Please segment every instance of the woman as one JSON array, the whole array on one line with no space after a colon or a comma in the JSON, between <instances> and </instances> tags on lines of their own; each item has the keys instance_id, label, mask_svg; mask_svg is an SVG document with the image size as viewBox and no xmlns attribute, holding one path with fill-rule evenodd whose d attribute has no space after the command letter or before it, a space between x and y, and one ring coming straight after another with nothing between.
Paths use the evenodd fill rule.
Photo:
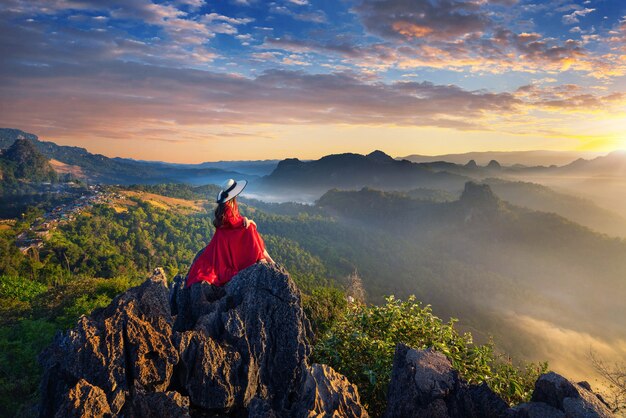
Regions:
<instances>
[{"instance_id":1,"label":"woman","mask_svg":"<svg viewBox=\"0 0 626 418\"><path fill-rule=\"evenodd\" d=\"M236 198L243 190L247 184L246 180L236 181L229 179L217 196L217 206L213 223L215 227L215 232L210 242L206 247L196 258L191 267L186 280L187 287L201 281L206 281L214 285L221 286L226 284L240 271L259 261L274 262L266 251L264 242L258 233L254 221L240 215Z\"/></svg>"}]
</instances>

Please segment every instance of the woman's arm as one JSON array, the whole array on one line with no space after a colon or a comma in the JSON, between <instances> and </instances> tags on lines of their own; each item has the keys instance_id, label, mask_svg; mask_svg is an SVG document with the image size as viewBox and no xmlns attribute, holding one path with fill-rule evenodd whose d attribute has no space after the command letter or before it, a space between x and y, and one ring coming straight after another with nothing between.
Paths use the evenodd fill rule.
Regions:
<instances>
[{"instance_id":1,"label":"woman's arm","mask_svg":"<svg viewBox=\"0 0 626 418\"><path fill-rule=\"evenodd\" d=\"M271 263L275 264L275 262L271 257L267 251L268 250L264 250L264 254L263 255L265 259L266 260Z\"/></svg>"},{"instance_id":2,"label":"woman's arm","mask_svg":"<svg viewBox=\"0 0 626 418\"><path fill-rule=\"evenodd\" d=\"M243 224L246 229L252 224L254 224L256 227L256 223L252 220L247 218L248 217L243 217Z\"/></svg>"}]
</instances>

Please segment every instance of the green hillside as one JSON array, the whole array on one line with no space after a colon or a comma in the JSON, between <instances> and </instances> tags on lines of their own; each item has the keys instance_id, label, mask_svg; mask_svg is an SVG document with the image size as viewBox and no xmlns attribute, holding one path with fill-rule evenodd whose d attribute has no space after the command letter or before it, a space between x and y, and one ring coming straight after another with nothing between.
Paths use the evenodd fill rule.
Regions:
<instances>
[{"instance_id":1,"label":"green hillside","mask_svg":"<svg viewBox=\"0 0 626 418\"><path fill-rule=\"evenodd\" d=\"M19 138L8 148L0 155L0 166L2 169L2 178L4 183L19 181L28 181L37 183L44 182L52 182L57 180L57 175L45 156L37 150L31 140L24 138Z\"/></svg>"}]
</instances>

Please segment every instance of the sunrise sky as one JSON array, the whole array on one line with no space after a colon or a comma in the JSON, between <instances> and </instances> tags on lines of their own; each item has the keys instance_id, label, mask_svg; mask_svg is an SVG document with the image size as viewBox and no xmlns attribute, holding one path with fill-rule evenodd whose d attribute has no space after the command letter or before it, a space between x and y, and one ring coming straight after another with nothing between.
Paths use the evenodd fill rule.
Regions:
<instances>
[{"instance_id":1,"label":"sunrise sky","mask_svg":"<svg viewBox=\"0 0 626 418\"><path fill-rule=\"evenodd\" d=\"M274 0L185 0L175 1L125 0L3 0L0 5L0 126L23 129L60 144L77 145L105 155L180 162L198 162L224 159L313 158L336 152L366 152L379 148L394 156L489 150L559 149L608 151L626 147L626 0Z\"/></svg>"}]
</instances>

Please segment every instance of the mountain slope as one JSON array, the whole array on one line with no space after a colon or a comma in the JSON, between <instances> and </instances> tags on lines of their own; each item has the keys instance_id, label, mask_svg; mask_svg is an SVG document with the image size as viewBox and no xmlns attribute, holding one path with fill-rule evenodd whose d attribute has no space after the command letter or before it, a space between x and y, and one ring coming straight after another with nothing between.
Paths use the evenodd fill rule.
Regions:
<instances>
[{"instance_id":1,"label":"mountain slope","mask_svg":"<svg viewBox=\"0 0 626 418\"><path fill-rule=\"evenodd\" d=\"M176 181L194 184L221 183L228 178L241 176L239 173L215 168L194 168L164 165L159 163L142 162L126 159L110 158L100 154L92 154L83 148L68 146L61 146L52 142L40 141L37 136L15 129L0 128L0 148L6 148L14 141L20 138L28 138L38 150L49 159L53 159L70 166L79 167L86 178L91 181L108 184L161 183Z\"/></svg>"},{"instance_id":2,"label":"mountain slope","mask_svg":"<svg viewBox=\"0 0 626 418\"><path fill-rule=\"evenodd\" d=\"M478 152L439 155L431 156L414 154L399 158L419 163L426 162L446 161L458 164L465 164L472 160L479 165L485 165L492 160L496 160L503 164L508 166L518 164L529 166L538 166L563 165L568 164L580 158L592 158L598 156L599 153L570 151L556 151L535 150L531 151Z\"/></svg>"},{"instance_id":3,"label":"mountain slope","mask_svg":"<svg viewBox=\"0 0 626 418\"><path fill-rule=\"evenodd\" d=\"M624 241L603 236L554 214L532 211L508 204L493 194L489 187L468 185L460 200L446 203L419 202L401 194L365 189L358 191L332 191L320 198L318 206L335 218L335 222L320 220L304 224L287 223L275 218L256 217L263 230L298 241L303 248L331 265L338 266L346 273L357 268L368 293L376 302L381 295L392 294L402 297L412 294L436 307L437 314L445 318L450 316L461 318L461 324L478 335L491 334L508 353L532 360L548 359L558 370L583 378L592 368L572 360L587 353L590 346L606 348L608 356L623 356L626 331L622 318L626 316L623 301L626 297L626 245Z\"/></svg>"},{"instance_id":4,"label":"mountain slope","mask_svg":"<svg viewBox=\"0 0 626 418\"><path fill-rule=\"evenodd\" d=\"M12 178L20 180L26 180L34 182L47 182L56 180L56 173L44 155L36 149L31 140L24 138L19 138L7 149L0 155L0 163L3 167L3 178Z\"/></svg>"},{"instance_id":5,"label":"mountain slope","mask_svg":"<svg viewBox=\"0 0 626 418\"><path fill-rule=\"evenodd\" d=\"M463 176L442 171L436 171L428 167L412 163L408 161L396 161L379 150L368 155L352 154L352 153L329 155L314 161L304 162L297 159L288 159L281 161L272 173L262 179L262 185L267 188L301 191L307 191L311 193L319 193L335 187L344 188L360 188L364 186L374 187L387 190L393 190L423 187L436 188L446 190L460 190L467 178Z\"/></svg>"},{"instance_id":6,"label":"mountain slope","mask_svg":"<svg viewBox=\"0 0 626 418\"><path fill-rule=\"evenodd\" d=\"M559 172L566 173L571 173L573 172L579 175L594 176L599 176L622 177L626 176L626 151L615 151L610 154L592 159L579 159L566 166L560 168Z\"/></svg>"},{"instance_id":7,"label":"mountain slope","mask_svg":"<svg viewBox=\"0 0 626 418\"><path fill-rule=\"evenodd\" d=\"M484 183L489 184L496 194L505 200L515 205L526 207L533 210L556 213L570 220L608 235L626 237L626 218L612 211L602 208L591 200L578 197L570 194L560 193L542 185L526 182L515 182L491 178L484 179Z\"/></svg>"}]
</instances>

